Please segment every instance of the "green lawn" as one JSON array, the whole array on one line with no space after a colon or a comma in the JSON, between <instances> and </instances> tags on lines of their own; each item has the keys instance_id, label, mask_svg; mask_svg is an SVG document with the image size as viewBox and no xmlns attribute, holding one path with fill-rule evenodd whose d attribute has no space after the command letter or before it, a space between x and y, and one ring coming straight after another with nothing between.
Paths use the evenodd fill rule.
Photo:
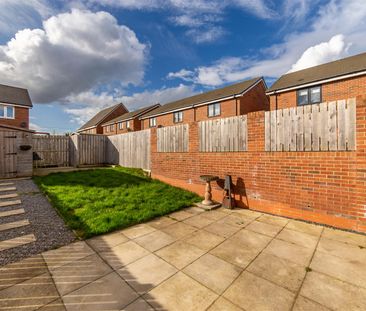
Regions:
<instances>
[{"instance_id":1,"label":"green lawn","mask_svg":"<svg viewBox=\"0 0 366 311\"><path fill-rule=\"evenodd\" d=\"M200 200L199 196L185 190L168 185L157 180L151 179L145 176L142 170L117 167L64 173L57 173L33 178L40 188L49 198L53 205L60 213L69 227L75 230L79 236L84 238L108 232L148 220L191 205ZM49 228L52 229L52 223Z\"/></svg>"}]
</instances>

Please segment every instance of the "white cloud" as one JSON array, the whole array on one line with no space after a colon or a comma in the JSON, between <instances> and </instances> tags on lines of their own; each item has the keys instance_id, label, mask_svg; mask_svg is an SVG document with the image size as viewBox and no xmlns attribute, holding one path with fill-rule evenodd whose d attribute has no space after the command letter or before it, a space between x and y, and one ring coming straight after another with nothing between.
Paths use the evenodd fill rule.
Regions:
<instances>
[{"instance_id":1,"label":"white cloud","mask_svg":"<svg viewBox=\"0 0 366 311\"><path fill-rule=\"evenodd\" d=\"M194 87L181 84L179 86L168 88L165 87L157 90L147 91L133 94L129 96L120 96L117 94L112 95L107 93L96 94L90 91L84 92L77 95L67 97L66 102L72 103L77 107L73 108L65 108L64 111L71 116L73 122L79 125L83 124L91 118L100 110L119 102L123 102L130 111L143 107L158 103L164 104L165 103L195 94Z\"/></svg>"},{"instance_id":2,"label":"white cloud","mask_svg":"<svg viewBox=\"0 0 366 311\"><path fill-rule=\"evenodd\" d=\"M339 34L339 35L334 36L327 42L323 42L309 48L304 52L296 63L292 65L290 72L299 70L314 66L335 60L340 58L345 55L346 55L348 47L345 43L343 35Z\"/></svg>"},{"instance_id":3,"label":"white cloud","mask_svg":"<svg viewBox=\"0 0 366 311\"><path fill-rule=\"evenodd\" d=\"M191 37L194 42L199 43L208 43L216 41L220 38L226 33L223 29L222 27L211 26L207 28L206 27L195 29L191 29L185 33L190 37Z\"/></svg>"},{"instance_id":4,"label":"white cloud","mask_svg":"<svg viewBox=\"0 0 366 311\"><path fill-rule=\"evenodd\" d=\"M112 84L117 81L123 85L140 83L144 74L144 67L147 47L138 40L134 32L127 27L119 25L113 16L105 12L99 12L93 13L89 11L74 9L70 12L57 15L50 18L43 22L43 29L26 29L19 31L6 45L0 45L0 66L1 78L4 83L14 84L26 87L30 90L31 98L36 102L49 102L61 100L72 94L78 94L96 87L101 84Z\"/></svg>"},{"instance_id":5,"label":"white cloud","mask_svg":"<svg viewBox=\"0 0 366 311\"><path fill-rule=\"evenodd\" d=\"M289 33L282 43L273 45L260 51L254 57L228 57L220 59L212 64L191 69L185 68L177 72L168 74L168 78L177 78L203 85L216 86L225 83L233 82L257 76L278 77L288 71L316 65L350 55L364 52L366 48L366 7L363 0L332 0L326 4L322 5L309 24L306 31ZM342 35L339 34L341 24ZM305 6L304 11L308 10Z\"/></svg>"}]
</instances>

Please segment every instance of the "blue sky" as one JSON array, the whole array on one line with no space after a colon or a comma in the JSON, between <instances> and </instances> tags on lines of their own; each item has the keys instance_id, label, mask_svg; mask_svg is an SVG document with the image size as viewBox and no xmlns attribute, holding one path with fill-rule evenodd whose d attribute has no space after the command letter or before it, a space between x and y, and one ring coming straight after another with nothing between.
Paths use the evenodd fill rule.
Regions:
<instances>
[{"instance_id":1,"label":"blue sky","mask_svg":"<svg viewBox=\"0 0 366 311\"><path fill-rule=\"evenodd\" d=\"M200 0L193 1L173 0L78 0L67 1L54 0L0 0L0 83L27 87L35 104L31 112L31 122L34 129L59 133L75 130L100 109L121 101L131 110L158 102L163 103L257 76L264 76L269 85L280 75L289 71L301 69L366 51L366 6L363 0Z\"/></svg>"}]
</instances>

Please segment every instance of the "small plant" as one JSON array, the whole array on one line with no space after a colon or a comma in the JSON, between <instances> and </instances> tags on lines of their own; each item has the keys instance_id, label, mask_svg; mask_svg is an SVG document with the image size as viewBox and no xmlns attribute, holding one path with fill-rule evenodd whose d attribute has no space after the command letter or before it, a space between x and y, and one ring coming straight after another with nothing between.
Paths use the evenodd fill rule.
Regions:
<instances>
[{"instance_id":1,"label":"small plant","mask_svg":"<svg viewBox=\"0 0 366 311\"><path fill-rule=\"evenodd\" d=\"M313 270L309 267L307 267L305 268L306 272L311 272Z\"/></svg>"}]
</instances>

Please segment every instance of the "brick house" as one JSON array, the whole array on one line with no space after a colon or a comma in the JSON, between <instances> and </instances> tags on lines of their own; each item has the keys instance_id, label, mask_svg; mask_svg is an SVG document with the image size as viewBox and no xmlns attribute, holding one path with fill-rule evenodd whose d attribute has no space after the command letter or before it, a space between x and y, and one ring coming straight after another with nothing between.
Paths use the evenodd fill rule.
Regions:
<instances>
[{"instance_id":1,"label":"brick house","mask_svg":"<svg viewBox=\"0 0 366 311\"><path fill-rule=\"evenodd\" d=\"M218 89L196 95L176 101L168 103L140 117L142 121L142 129L164 126L169 126L177 124L194 122L214 118L220 118L246 114L249 112L264 110L269 110L269 104L267 96L265 95L266 87L265 80L261 77L245 81Z\"/></svg>"},{"instance_id":2,"label":"brick house","mask_svg":"<svg viewBox=\"0 0 366 311\"><path fill-rule=\"evenodd\" d=\"M132 131L137 131L141 130L141 122L142 122L139 118L145 114L161 106L160 104L155 104L155 105L144 107L140 109L126 113L115 118L107 122L102 124L103 134L108 135L113 135L125 133Z\"/></svg>"},{"instance_id":3,"label":"brick house","mask_svg":"<svg viewBox=\"0 0 366 311\"><path fill-rule=\"evenodd\" d=\"M0 85L0 125L12 127L25 129L29 129L29 110L33 106L27 89L4 85Z\"/></svg>"},{"instance_id":4,"label":"brick house","mask_svg":"<svg viewBox=\"0 0 366 311\"><path fill-rule=\"evenodd\" d=\"M366 53L362 53L354 56L335 61L283 75L268 89L266 94L270 96L270 108L273 110L330 101L355 97L361 95L366 94Z\"/></svg>"},{"instance_id":5,"label":"brick house","mask_svg":"<svg viewBox=\"0 0 366 311\"><path fill-rule=\"evenodd\" d=\"M124 103L119 103L119 104L109 107L100 111L92 118L81 127L77 130L77 133L82 134L103 134L103 131L102 124L111 120L128 112L128 109L122 104Z\"/></svg>"}]
</instances>

